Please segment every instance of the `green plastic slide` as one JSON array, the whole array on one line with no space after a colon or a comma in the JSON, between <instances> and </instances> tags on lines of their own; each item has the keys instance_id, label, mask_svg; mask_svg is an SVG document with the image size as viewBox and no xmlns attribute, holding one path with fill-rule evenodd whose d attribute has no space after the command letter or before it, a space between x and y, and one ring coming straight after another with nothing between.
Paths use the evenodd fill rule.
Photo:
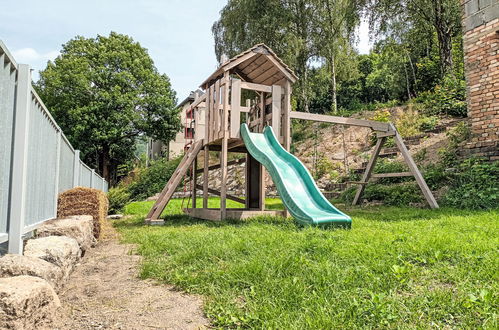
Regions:
<instances>
[{"instance_id":1,"label":"green plastic slide","mask_svg":"<svg viewBox=\"0 0 499 330\"><path fill-rule=\"evenodd\" d=\"M324 196L320 191L309 172L299 159L285 150L277 140L271 127L266 126L263 133L254 133L250 132L247 124L242 124L240 132L249 153L259 162L264 165L267 170L270 174L277 188L279 194L284 204L296 221L301 224L306 225L351 227L351 218L334 207Z\"/></svg>"}]
</instances>

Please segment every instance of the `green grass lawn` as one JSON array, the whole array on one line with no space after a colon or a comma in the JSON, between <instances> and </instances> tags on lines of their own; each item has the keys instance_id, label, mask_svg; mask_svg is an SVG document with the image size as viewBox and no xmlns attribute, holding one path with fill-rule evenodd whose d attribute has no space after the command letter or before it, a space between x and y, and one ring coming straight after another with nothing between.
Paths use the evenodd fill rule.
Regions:
<instances>
[{"instance_id":1,"label":"green grass lawn","mask_svg":"<svg viewBox=\"0 0 499 330\"><path fill-rule=\"evenodd\" d=\"M284 329L365 328L498 328L499 212L476 212L446 209L432 210L387 207L357 208L344 209L353 219L352 230L299 227L290 219L265 217L242 221L230 221L218 223L195 220L180 214L181 200L173 200L165 212L167 223L160 227L143 226L143 218L153 203L147 202L133 203L127 206L126 213L136 215L130 219L115 223L125 242L137 244L137 252L145 257L140 276L173 284L186 291L204 295L206 313L216 327L275 328ZM279 200L271 200L267 203L273 208L282 207ZM212 199L209 204L215 206L220 200ZM229 202L230 207L237 207L237 203Z\"/></svg>"}]
</instances>

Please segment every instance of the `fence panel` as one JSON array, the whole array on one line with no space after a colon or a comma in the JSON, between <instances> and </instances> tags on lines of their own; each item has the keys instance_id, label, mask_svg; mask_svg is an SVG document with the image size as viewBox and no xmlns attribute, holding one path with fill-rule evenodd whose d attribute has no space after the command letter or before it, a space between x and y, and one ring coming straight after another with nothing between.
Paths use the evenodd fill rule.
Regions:
<instances>
[{"instance_id":1,"label":"fence panel","mask_svg":"<svg viewBox=\"0 0 499 330\"><path fill-rule=\"evenodd\" d=\"M91 169L85 164L82 162L81 161L80 172L80 180L79 185L85 187L91 187L91 183L92 173Z\"/></svg>"},{"instance_id":2,"label":"fence panel","mask_svg":"<svg viewBox=\"0 0 499 330\"><path fill-rule=\"evenodd\" d=\"M107 191L108 183L79 159L79 152L72 147L31 85L30 66L16 63L0 39L0 243L8 242L8 252L22 254L24 233L32 231L45 221L56 217L58 193L78 185L100 189ZM4 252L2 245L0 245L0 254Z\"/></svg>"},{"instance_id":3,"label":"fence panel","mask_svg":"<svg viewBox=\"0 0 499 330\"><path fill-rule=\"evenodd\" d=\"M25 226L31 225L51 219L56 217L56 204L57 186L56 188L57 166L58 128L52 120L34 93L32 93L32 102L29 110L28 149L27 183L26 186L27 191L26 200Z\"/></svg>"},{"instance_id":4,"label":"fence panel","mask_svg":"<svg viewBox=\"0 0 499 330\"><path fill-rule=\"evenodd\" d=\"M72 188L73 186L74 173L75 151L64 136L61 139L60 157L59 164L59 172L58 193L62 192Z\"/></svg>"},{"instance_id":5,"label":"fence panel","mask_svg":"<svg viewBox=\"0 0 499 330\"><path fill-rule=\"evenodd\" d=\"M10 189L10 170L12 151L13 128L14 112L15 95L17 72L15 63L11 62L5 51L4 52L0 41L0 242L7 240L6 234L7 232L7 223Z\"/></svg>"}]
</instances>

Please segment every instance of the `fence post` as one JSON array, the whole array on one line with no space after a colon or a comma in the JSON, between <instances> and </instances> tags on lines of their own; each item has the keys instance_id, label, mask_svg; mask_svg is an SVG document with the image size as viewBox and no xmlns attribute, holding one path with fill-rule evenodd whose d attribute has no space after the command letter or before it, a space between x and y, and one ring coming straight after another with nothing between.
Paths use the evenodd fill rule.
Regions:
<instances>
[{"instance_id":1,"label":"fence post","mask_svg":"<svg viewBox=\"0 0 499 330\"><path fill-rule=\"evenodd\" d=\"M75 150L74 159L74 167L73 184L73 188L77 186L79 186L79 181L80 163L80 152L79 150Z\"/></svg>"},{"instance_id":2,"label":"fence post","mask_svg":"<svg viewBox=\"0 0 499 330\"><path fill-rule=\"evenodd\" d=\"M90 188L94 188L94 183L95 185L94 181L95 171L93 168L91 171L90 186Z\"/></svg>"},{"instance_id":3,"label":"fence post","mask_svg":"<svg viewBox=\"0 0 499 330\"><path fill-rule=\"evenodd\" d=\"M56 162L56 166L55 187L55 193L54 200L55 198L54 209L54 213L57 218L58 201L59 187L60 167L61 153L62 133L61 131L58 127L57 136L57 141Z\"/></svg>"},{"instance_id":4,"label":"fence post","mask_svg":"<svg viewBox=\"0 0 499 330\"><path fill-rule=\"evenodd\" d=\"M27 163L28 153L29 123L29 112L31 101L31 74L29 65L22 64L18 66L18 79L15 108L15 116L14 133L11 180L10 204L9 217L9 233L8 252L15 254L22 254L23 250L23 241L22 237L23 233L25 216L26 198Z\"/></svg>"}]
</instances>

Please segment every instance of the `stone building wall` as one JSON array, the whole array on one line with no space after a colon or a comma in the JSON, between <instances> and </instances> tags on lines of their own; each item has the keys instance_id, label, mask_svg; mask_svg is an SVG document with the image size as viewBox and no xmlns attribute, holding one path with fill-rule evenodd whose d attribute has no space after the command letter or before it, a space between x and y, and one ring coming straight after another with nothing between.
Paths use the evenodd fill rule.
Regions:
<instances>
[{"instance_id":1,"label":"stone building wall","mask_svg":"<svg viewBox=\"0 0 499 330\"><path fill-rule=\"evenodd\" d=\"M472 139L465 147L464 153L468 156L472 155L485 157L491 160L499 160L499 0L462 0L463 8L463 36L465 69L467 84L468 115L471 119L472 125Z\"/></svg>"}]
</instances>

